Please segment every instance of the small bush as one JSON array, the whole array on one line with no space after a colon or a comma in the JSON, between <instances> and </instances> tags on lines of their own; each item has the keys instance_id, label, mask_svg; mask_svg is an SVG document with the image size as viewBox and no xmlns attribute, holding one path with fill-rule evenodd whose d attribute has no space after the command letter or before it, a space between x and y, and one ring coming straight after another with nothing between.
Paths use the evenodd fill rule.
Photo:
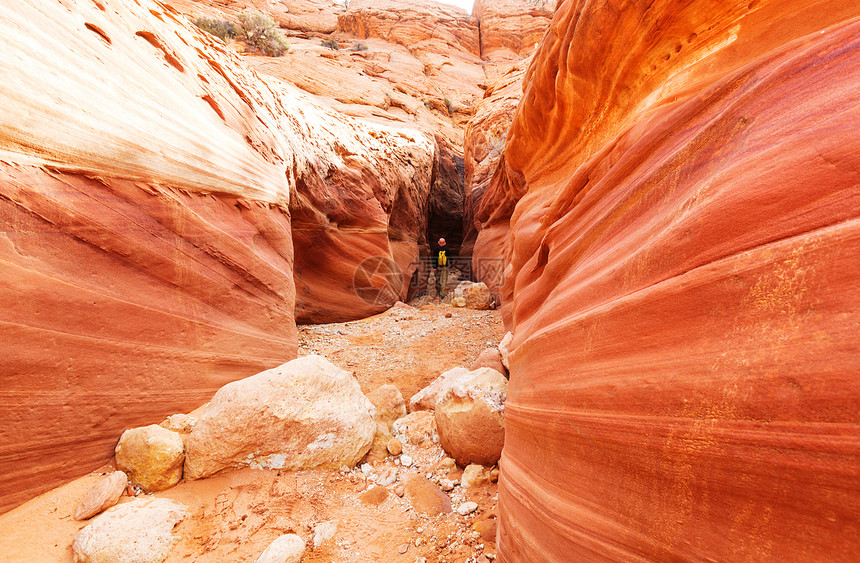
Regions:
<instances>
[{"instance_id":1,"label":"small bush","mask_svg":"<svg viewBox=\"0 0 860 563\"><path fill-rule=\"evenodd\" d=\"M368 47L365 43L361 42L356 42L352 47L353 52L354 51L367 51Z\"/></svg>"},{"instance_id":2,"label":"small bush","mask_svg":"<svg viewBox=\"0 0 860 563\"><path fill-rule=\"evenodd\" d=\"M205 16L202 16L191 19L192 23L200 29L208 33L221 39L226 42L238 35L239 31L235 24L227 20L219 19Z\"/></svg>"},{"instance_id":3,"label":"small bush","mask_svg":"<svg viewBox=\"0 0 860 563\"><path fill-rule=\"evenodd\" d=\"M289 49L289 45L278 30L275 22L271 17L258 13L243 12L238 15L242 37L252 49L268 56L281 56Z\"/></svg>"},{"instance_id":4,"label":"small bush","mask_svg":"<svg viewBox=\"0 0 860 563\"><path fill-rule=\"evenodd\" d=\"M340 48L339 44L336 40L332 39L327 39L329 40L323 40L321 41L321 45L328 48L332 50L339 50Z\"/></svg>"},{"instance_id":5,"label":"small bush","mask_svg":"<svg viewBox=\"0 0 860 563\"><path fill-rule=\"evenodd\" d=\"M444 103L446 108L449 115L453 115L454 111L454 105L452 101L448 98L444 98Z\"/></svg>"}]
</instances>

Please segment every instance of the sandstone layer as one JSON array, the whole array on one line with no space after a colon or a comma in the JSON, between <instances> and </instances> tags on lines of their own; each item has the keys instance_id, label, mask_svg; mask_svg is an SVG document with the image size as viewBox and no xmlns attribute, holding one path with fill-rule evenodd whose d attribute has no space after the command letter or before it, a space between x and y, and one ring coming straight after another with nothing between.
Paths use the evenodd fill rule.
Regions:
<instances>
[{"instance_id":1,"label":"sandstone layer","mask_svg":"<svg viewBox=\"0 0 860 563\"><path fill-rule=\"evenodd\" d=\"M7 227L0 234L0 258L5 268L0 303L4 312L0 332L7 353L0 374L0 398L6 406L0 418L0 510L107 461L121 431L198 407L224 384L296 357L294 268L299 283L298 316L315 307L364 315L382 310L379 277L367 276L372 300L355 294L354 274L363 258L376 256L406 277L417 254L434 165L434 139L412 128L375 124L346 116L273 78L260 76L228 47L189 24L184 16L159 2L81 2L17 2L0 19L3 82L0 92L0 216ZM381 287L405 296L405 283L391 284L383 277ZM293 264L293 236L302 250ZM312 285L319 290L308 302L306 289Z\"/></svg>"},{"instance_id":2,"label":"sandstone layer","mask_svg":"<svg viewBox=\"0 0 860 563\"><path fill-rule=\"evenodd\" d=\"M557 0L475 0L472 14L480 21L481 51L483 55L489 57L503 55L500 51L508 51L519 56L528 56L542 39L555 10Z\"/></svg>"},{"instance_id":3,"label":"sandstone layer","mask_svg":"<svg viewBox=\"0 0 860 563\"><path fill-rule=\"evenodd\" d=\"M535 55L502 160L476 214L481 224L475 255L507 256L504 314L513 331L500 497L500 553L502 561L620 560L850 560L860 547L858 490L860 370L860 313L856 306L860 260L860 145L856 132L860 109L856 70L860 64L860 15L855 2L723 2L698 0L656 3L566 2L559 7L550 31Z\"/></svg>"}]
</instances>

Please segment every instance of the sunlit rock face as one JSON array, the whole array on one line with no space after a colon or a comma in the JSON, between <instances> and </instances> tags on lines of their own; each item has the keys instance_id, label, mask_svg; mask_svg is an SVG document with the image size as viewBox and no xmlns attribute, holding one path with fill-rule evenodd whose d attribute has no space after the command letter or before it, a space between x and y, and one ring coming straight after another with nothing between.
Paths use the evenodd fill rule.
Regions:
<instances>
[{"instance_id":1,"label":"sunlit rock face","mask_svg":"<svg viewBox=\"0 0 860 563\"><path fill-rule=\"evenodd\" d=\"M340 114L275 79L259 77L225 46L187 24L185 17L156 2L20 2L5 9L0 24L2 82L0 86L0 261L3 265L0 330L5 353L0 371L2 490L0 511L108 460L121 431L200 406L222 385L296 357L295 317L308 311L305 287L322 278L319 299L359 315L385 307L358 299L352 285L355 263L368 256L382 256L406 268L417 252L422 227L409 214L426 204L433 164L434 139L414 130L375 125ZM344 275L332 282L332 247L340 244ZM293 237L301 247L294 265ZM301 293L297 301L294 268Z\"/></svg>"},{"instance_id":2,"label":"sunlit rock face","mask_svg":"<svg viewBox=\"0 0 860 563\"><path fill-rule=\"evenodd\" d=\"M491 58L503 57L513 55L523 57L530 55L544 35L555 10L557 0L475 0L473 14L480 22L482 55Z\"/></svg>"},{"instance_id":3,"label":"sunlit rock face","mask_svg":"<svg viewBox=\"0 0 860 563\"><path fill-rule=\"evenodd\" d=\"M860 389L860 310L856 307L860 261L860 142L855 131L860 115L860 22L855 2L702 1L653 3L565 2L558 9L550 31L534 57L502 161L484 195L475 255L506 255L505 315L513 330L500 496L500 559L504 561L647 560L850 560L858 548Z\"/></svg>"},{"instance_id":4,"label":"sunlit rock face","mask_svg":"<svg viewBox=\"0 0 860 563\"><path fill-rule=\"evenodd\" d=\"M433 2L412 2L405 0L352 0L349 4L348 9L339 16L339 29L361 38L378 38L405 46L411 49L421 49L421 43L440 43L446 45L447 49L462 50L476 54L480 51L477 21L461 9L445 4Z\"/></svg>"}]
</instances>

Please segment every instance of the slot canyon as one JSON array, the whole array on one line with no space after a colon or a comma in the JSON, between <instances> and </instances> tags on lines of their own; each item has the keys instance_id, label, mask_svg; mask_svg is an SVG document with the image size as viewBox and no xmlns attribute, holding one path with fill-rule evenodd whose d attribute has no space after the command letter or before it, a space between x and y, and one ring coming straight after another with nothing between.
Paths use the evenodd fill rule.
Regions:
<instances>
[{"instance_id":1,"label":"slot canyon","mask_svg":"<svg viewBox=\"0 0 860 563\"><path fill-rule=\"evenodd\" d=\"M425 0L19 0L0 10L0 344L0 561L31 562L221 561L296 562L855 561L860 547L860 8L856 0L476 0L457 5Z\"/></svg>"}]
</instances>

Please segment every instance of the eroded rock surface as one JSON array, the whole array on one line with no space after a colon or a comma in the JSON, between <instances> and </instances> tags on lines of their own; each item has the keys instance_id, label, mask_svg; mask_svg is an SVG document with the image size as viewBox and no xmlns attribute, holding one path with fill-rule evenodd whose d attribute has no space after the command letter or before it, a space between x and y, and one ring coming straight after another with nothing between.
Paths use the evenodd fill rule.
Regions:
<instances>
[{"instance_id":1,"label":"eroded rock surface","mask_svg":"<svg viewBox=\"0 0 860 563\"><path fill-rule=\"evenodd\" d=\"M858 191L860 95L855 77L860 58L860 24L856 2L699 1L629 4L574 1L563 3L533 61L501 164L484 196L476 256L508 256L503 311L515 335L509 349L511 380L505 411L506 435L500 491L500 559L506 561L591 559L596 550L614 559L669 559L782 560L798 558L847 561L860 542L848 523L857 519L857 418L860 314L856 305L860 226Z\"/></svg>"}]
</instances>

